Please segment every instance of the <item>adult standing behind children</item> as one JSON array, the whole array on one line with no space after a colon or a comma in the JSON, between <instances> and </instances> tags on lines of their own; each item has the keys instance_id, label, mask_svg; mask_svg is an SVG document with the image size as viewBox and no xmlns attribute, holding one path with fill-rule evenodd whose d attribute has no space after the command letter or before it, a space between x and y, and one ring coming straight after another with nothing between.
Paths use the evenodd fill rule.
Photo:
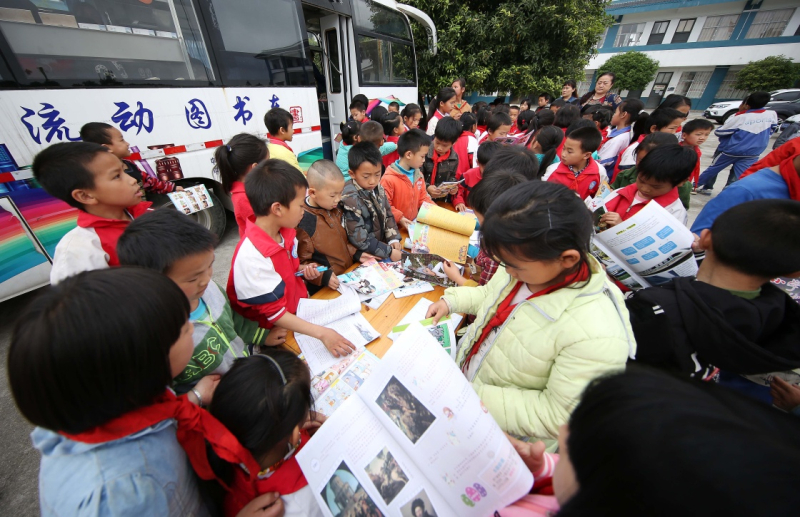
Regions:
<instances>
[{"instance_id":1,"label":"adult standing behind children","mask_svg":"<svg viewBox=\"0 0 800 517\"><path fill-rule=\"evenodd\" d=\"M587 93L581 97L580 102L581 108L591 105L598 104L611 107L614 110L622 101L621 97L617 94L609 92L613 88L616 76L613 72L604 72L597 77L594 90Z\"/></svg>"},{"instance_id":2,"label":"adult standing behind children","mask_svg":"<svg viewBox=\"0 0 800 517\"><path fill-rule=\"evenodd\" d=\"M699 176L697 193L710 196L718 173L732 165L736 180L758 159L760 154L767 148L773 127L778 124L776 111L764 109L766 105L770 100L770 93L762 91L758 91L750 94L742 105L744 112L736 114L728 119L715 133L719 138L719 143L714 160L711 165Z\"/></svg>"},{"instance_id":3,"label":"adult standing behind children","mask_svg":"<svg viewBox=\"0 0 800 517\"><path fill-rule=\"evenodd\" d=\"M392 213L397 224L407 230L416 218L420 207L425 202L433 202L427 190L425 180L421 172L421 168L431 145L430 139L422 130L415 129L402 134L398 141L398 153L401 157L389 166L381 180Z\"/></svg>"},{"instance_id":4,"label":"adult standing behind children","mask_svg":"<svg viewBox=\"0 0 800 517\"><path fill-rule=\"evenodd\" d=\"M580 108L581 105L580 98L578 97L576 81L572 80L566 80L562 86L561 95L562 100L567 104L574 104Z\"/></svg>"},{"instance_id":5,"label":"adult standing behind children","mask_svg":"<svg viewBox=\"0 0 800 517\"><path fill-rule=\"evenodd\" d=\"M51 284L56 284L65 278L83 271L101 269L119 265L116 249L117 240L131 221L148 210L152 203L141 201L143 195L135 178L125 173L123 162L103 145L86 142L66 142L54 144L38 153L33 160L32 168L34 176L48 194L79 210L76 227L69 231L56 246L50 277Z\"/></svg>"},{"instance_id":6,"label":"adult standing behind children","mask_svg":"<svg viewBox=\"0 0 800 517\"><path fill-rule=\"evenodd\" d=\"M621 292L609 283L601 265L588 252L593 231L591 217L582 200L564 186L530 180L496 199L486 214L481 233L485 253L501 260L503 265L486 286L449 288L442 299L429 307L427 315L436 321L448 314L459 312L477 315L461 341L457 362L492 415L504 431L519 436L555 439L561 425L565 423L587 384L600 375L623 369L627 358L635 354L636 347Z\"/></svg>"},{"instance_id":7,"label":"adult standing behind children","mask_svg":"<svg viewBox=\"0 0 800 517\"><path fill-rule=\"evenodd\" d=\"M453 108L450 112L450 116L459 120L462 114L471 113L471 105L465 100L463 98L465 94L466 82L464 77L460 77L453 81L451 85L456 94L455 102Z\"/></svg>"},{"instance_id":8,"label":"adult standing behind children","mask_svg":"<svg viewBox=\"0 0 800 517\"><path fill-rule=\"evenodd\" d=\"M243 181L246 174L262 161L269 157L267 144L259 138L249 133L241 133L236 135L226 144L218 147L215 151L214 156L220 175L223 191L230 195L234 210L235 219L239 230L239 239L243 238L245 232L247 220L256 218L246 195Z\"/></svg>"},{"instance_id":9,"label":"adult standing behind children","mask_svg":"<svg viewBox=\"0 0 800 517\"><path fill-rule=\"evenodd\" d=\"M292 141L294 132L292 115L287 111L281 108L273 108L265 114L264 121L269 133L268 138L268 142L269 156L273 159L277 159L285 161L300 171L302 171L296 156L292 148L286 143Z\"/></svg>"}]
</instances>

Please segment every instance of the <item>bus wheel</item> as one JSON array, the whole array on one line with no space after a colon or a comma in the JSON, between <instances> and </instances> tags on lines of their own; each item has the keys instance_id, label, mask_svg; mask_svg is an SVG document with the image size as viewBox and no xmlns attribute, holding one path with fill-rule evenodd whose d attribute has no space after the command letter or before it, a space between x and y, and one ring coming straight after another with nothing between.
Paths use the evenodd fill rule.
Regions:
<instances>
[{"instance_id":1,"label":"bus wheel","mask_svg":"<svg viewBox=\"0 0 800 517\"><path fill-rule=\"evenodd\" d=\"M221 201L213 192L209 190L209 195L213 205L213 207L187 215L215 234L221 240L226 228L226 211ZM176 209L174 205L166 195L148 194L148 200L153 202L153 208Z\"/></svg>"}]
</instances>

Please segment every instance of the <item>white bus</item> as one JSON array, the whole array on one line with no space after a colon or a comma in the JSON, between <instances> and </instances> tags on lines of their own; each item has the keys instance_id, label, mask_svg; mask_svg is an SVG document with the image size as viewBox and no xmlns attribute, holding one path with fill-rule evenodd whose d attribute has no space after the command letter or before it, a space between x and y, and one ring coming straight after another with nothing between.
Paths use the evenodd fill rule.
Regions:
<instances>
[{"instance_id":1,"label":"white bus","mask_svg":"<svg viewBox=\"0 0 800 517\"><path fill-rule=\"evenodd\" d=\"M30 166L35 154L52 143L78 140L81 125L94 121L116 125L135 148L133 158L145 172L186 185L204 183L214 196L215 208L196 213L199 221L221 236L226 218L222 205L231 206L222 194L213 159L213 149L241 131L265 137L264 115L272 106L286 109L293 114L295 137L291 144L303 167L322 157L333 158L336 144L331 137L349 114L348 106L354 95L362 93L371 99L393 96L406 103L417 101L416 61L408 16L424 25L435 53L436 29L425 13L391 0L0 0L0 259L0 301L47 284L54 250L59 239L74 226L77 211L45 194L32 177Z\"/></svg>"}]
</instances>

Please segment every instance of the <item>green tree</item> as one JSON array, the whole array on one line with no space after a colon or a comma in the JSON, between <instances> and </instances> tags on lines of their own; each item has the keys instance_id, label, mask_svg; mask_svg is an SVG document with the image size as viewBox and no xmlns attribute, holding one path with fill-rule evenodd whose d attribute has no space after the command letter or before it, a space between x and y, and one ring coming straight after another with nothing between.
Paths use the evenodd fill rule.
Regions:
<instances>
[{"instance_id":1,"label":"green tree","mask_svg":"<svg viewBox=\"0 0 800 517\"><path fill-rule=\"evenodd\" d=\"M659 62L651 58L642 52L634 51L629 51L614 56L609 59L598 69L597 75L607 72L613 72L616 76L614 88L619 91L627 90L631 91L638 90L643 90L654 77L658 69Z\"/></svg>"},{"instance_id":2,"label":"green tree","mask_svg":"<svg viewBox=\"0 0 800 517\"><path fill-rule=\"evenodd\" d=\"M748 91L768 91L791 87L797 78L797 69L790 58L780 54L780 56L771 56L758 61L751 61L738 73L735 84L735 88Z\"/></svg>"},{"instance_id":3,"label":"green tree","mask_svg":"<svg viewBox=\"0 0 800 517\"><path fill-rule=\"evenodd\" d=\"M434 94L441 86L449 86L456 77L466 77L467 89L483 92L508 91L519 94L546 92L560 92L563 81L569 79L580 80L588 60L596 51L595 47L604 29L612 24L613 18L604 13L608 0L407 0L408 3L420 9L430 16L437 27L439 53L434 57L427 49L427 38L420 24L412 24L417 53L420 93Z\"/></svg>"}]
</instances>

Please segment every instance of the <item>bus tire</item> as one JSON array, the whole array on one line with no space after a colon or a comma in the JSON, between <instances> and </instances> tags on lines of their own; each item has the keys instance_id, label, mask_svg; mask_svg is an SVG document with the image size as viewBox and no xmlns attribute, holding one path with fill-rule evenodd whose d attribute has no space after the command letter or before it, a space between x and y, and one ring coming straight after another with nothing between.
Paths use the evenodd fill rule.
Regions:
<instances>
[{"instance_id":1,"label":"bus tire","mask_svg":"<svg viewBox=\"0 0 800 517\"><path fill-rule=\"evenodd\" d=\"M227 218L226 211L220 199L209 189L209 193L210 201L214 204L210 208L188 215L188 216L215 234L220 241L225 231ZM147 199L153 202L153 208L176 209L174 205L166 195L154 195L150 194Z\"/></svg>"}]
</instances>

